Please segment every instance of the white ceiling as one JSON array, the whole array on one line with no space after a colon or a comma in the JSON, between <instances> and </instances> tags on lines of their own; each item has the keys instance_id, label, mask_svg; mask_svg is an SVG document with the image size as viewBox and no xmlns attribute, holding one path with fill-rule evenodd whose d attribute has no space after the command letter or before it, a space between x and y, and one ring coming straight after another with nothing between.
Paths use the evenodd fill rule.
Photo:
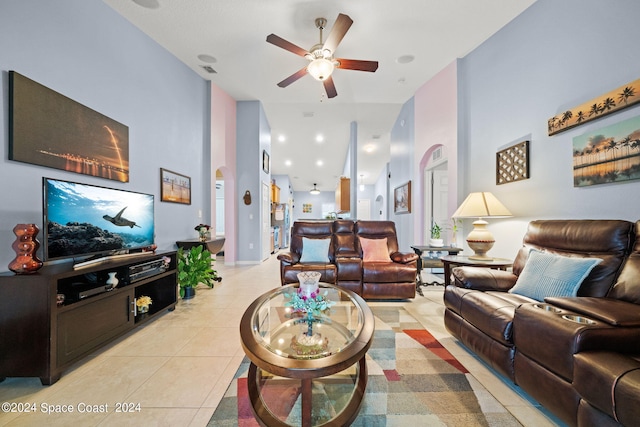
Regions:
<instances>
[{"instance_id":1,"label":"white ceiling","mask_svg":"<svg viewBox=\"0 0 640 427\"><path fill-rule=\"evenodd\" d=\"M272 130L271 174L289 174L294 191L309 190L315 182L322 191L333 191L344 168L350 136L350 122L357 121L358 160L357 177L364 175L365 184L373 184L389 159L390 131L402 105L411 98L417 89L455 59L463 57L532 4L536 0L353 0L347 1L327 0L103 0L205 79L210 80L236 100L258 100L262 102ZM273 33L305 49L319 42L319 32L313 23L317 17L328 19L325 40L339 12L348 15L355 21L336 50L336 57L379 61L379 69L374 73L337 69L332 76L339 96L327 100L322 84L307 75L284 89L275 84L307 65L306 59L266 42L267 35ZM396 61L402 55L413 55L415 60L404 64ZM216 62L203 62L198 55L210 55ZM217 73L204 72L203 65L210 65ZM376 147L372 154L364 151L364 145ZM324 135L324 143L315 142L316 134ZM278 142L279 135L287 137L285 142ZM323 160L323 166L316 166L317 160Z\"/></svg>"}]
</instances>

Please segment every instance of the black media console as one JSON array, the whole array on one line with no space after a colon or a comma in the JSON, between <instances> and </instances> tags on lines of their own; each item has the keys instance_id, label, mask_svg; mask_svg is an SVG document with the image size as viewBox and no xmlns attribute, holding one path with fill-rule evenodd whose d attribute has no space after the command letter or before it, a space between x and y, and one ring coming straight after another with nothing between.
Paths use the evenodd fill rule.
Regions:
<instances>
[{"instance_id":1,"label":"black media console","mask_svg":"<svg viewBox=\"0 0 640 427\"><path fill-rule=\"evenodd\" d=\"M76 269L71 262L47 265L33 275L16 275L9 272L0 274L0 382L7 377L39 377L43 385L54 384L60 377L62 372L72 364L125 333L150 320L165 310L174 310L177 302L177 268L175 252L150 253L129 258L119 258ZM137 312L136 299L144 295L151 298L153 302L148 313L141 314ZM115 286L107 285L108 273L116 272L119 283ZM64 302L58 303L58 295L64 295Z\"/></svg>"}]
</instances>

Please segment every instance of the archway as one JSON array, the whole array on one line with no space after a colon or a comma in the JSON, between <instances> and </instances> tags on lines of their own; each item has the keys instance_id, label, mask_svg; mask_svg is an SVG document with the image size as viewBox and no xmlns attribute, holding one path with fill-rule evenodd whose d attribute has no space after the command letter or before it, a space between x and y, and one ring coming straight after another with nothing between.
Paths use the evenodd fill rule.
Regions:
<instances>
[{"instance_id":1,"label":"archway","mask_svg":"<svg viewBox=\"0 0 640 427\"><path fill-rule=\"evenodd\" d=\"M422 231L420 234L423 244L427 244L430 237L430 230L434 222L438 224L443 230L449 229L448 206L448 164L445 146L441 144L434 144L425 153L420 162L420 202L421 212L419 224ZM447 233L445 232L442 236L448 244Z\"/></svg>"}]
</instances>

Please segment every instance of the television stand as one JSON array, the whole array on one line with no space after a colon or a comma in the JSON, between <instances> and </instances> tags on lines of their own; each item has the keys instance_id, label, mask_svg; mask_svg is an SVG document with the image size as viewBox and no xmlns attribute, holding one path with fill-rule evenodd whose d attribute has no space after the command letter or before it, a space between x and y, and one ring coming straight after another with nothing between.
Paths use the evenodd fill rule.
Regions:
<instances>
[{"instance_id":1,"label":"television stand","mask_svg":"<svg viewBox=\"0 0 640 427\"><path fill-rule=\"evenodd\" d=\"M177 268L176 251L160 253L144 252L113 258L75 270L71 261L46 265L36 273L27 275L16 275L10 272L0 272L0 360L0 381L7 377L39 377L42 385L54 384L66 369L112 341L166 312L174 310L177 302ZM158 269L157 273L142 276L134 281L127 274L138 265L156 261L165 263L168 258L168 268ZM77 296L79 290L104 288L110 273L116 272L119 283L107 292L88 292L82 297ZM152 300L148 313L138 313L136 302L142 296L149 296Z\"/></svg>"}]
</instances>

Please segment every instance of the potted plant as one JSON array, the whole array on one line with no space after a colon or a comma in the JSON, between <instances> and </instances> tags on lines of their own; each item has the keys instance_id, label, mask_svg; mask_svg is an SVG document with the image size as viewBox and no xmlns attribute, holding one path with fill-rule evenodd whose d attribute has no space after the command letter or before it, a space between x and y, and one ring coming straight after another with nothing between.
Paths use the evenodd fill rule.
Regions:
<instances>
[{"instance_id":1,"label":"potted plant","mask_svg":"<svg viewBox=\"0 0 640 427\"><path fill-rule=\"evenodd\" d=\"M178 281L180 289L180 297L184 299L189 299L195 297L195 289L201 282L211 288L214 286L214 281L219 281L217 273L212 267L211 253L199 245L186 250L180 247L177 254L178 266Z\"/></svg>"},{"instance_id":2,"label":"potted plant","mask_svg":"<svg viewBox=\"0 0 640 427\"><path fill-rule=\"evenodd\" d=\"M444 242L442 238L441 237L442 228L435 222L434 222L431 228L431 233L430 246L435 247L442 247L444 246Z\"/></svg>"}]
</instances>

